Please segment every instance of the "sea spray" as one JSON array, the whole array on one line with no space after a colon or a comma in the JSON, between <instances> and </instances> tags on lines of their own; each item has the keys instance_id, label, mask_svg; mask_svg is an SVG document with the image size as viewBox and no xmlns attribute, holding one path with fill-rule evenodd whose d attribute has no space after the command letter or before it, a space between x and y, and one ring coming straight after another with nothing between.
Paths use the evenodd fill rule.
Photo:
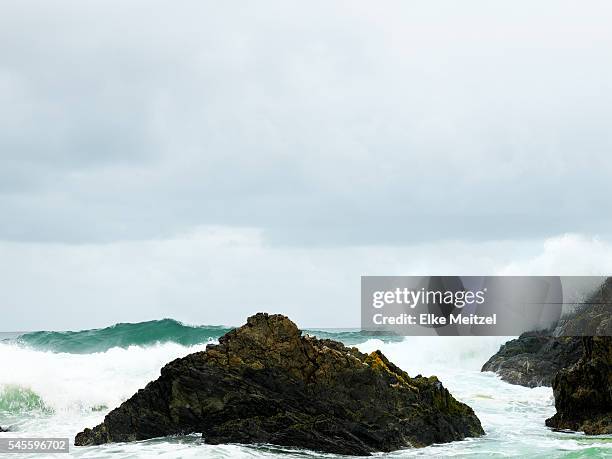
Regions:
<instances>
[{"instance_id":1,"label":"sea spray","mask_svg":"<svg viewBox=\"0 0 612 459\"><path fill-rule=\"evenodd\" d=\"M25 347L16 343L0 343L0 365L12 371L0 373L0 388L9 385L31 390L41 398L49 409L59 411L102 411L100 407L115 407L136 391L158 376L162 366L172 360L190 353L203 350L209 342L214 342L223 333L218 327L201 327L201 343L187 346L174 342L159 343L143 346L114 347L90 354L46 351L33 348L34 343ZM351 346L360 341L357 347L366 353L379 349L412 375L420 374L429 375L450 368L462 368L478 370L484 361L498 349L505 339L498 337L396 337L372 338L355 330L308 330L308 334L340 340ZM71 348L74 344L72 338L60 338L56 334L53 345ZM72 334L97 340L95 330ZM102 329L106 335L114 330L124 335L123 327L118 326ZM37 343L45 350L50 341ZM133 327L139 336L144 327ZM165 329L163 321L154 321ZM195 327L185 326L189 330Z\"/></svg>"},{"instance_id":2,"label":"sea spray","mask_svg":"<svg viewBox=\"0 0 612 459\"><path fill-rule=\"evenodd\" d=\"M510 338L506 337L484 337L428 336L421 336L419 337L407 337L400 342L385 342L379 339L371 339L357 346L363 352L371 352L378 349L391 358L404 370L411 374L435 374L440 371L445 371L452 368L458 369L479 371L483 363L493 354L498 351L500 346Z\"/></svg>"},{"instance_id":3,"label":"sea spray","mask_svg":"<svg viewBox=\"0 0 612 459\"><path fill-rule=\"evenodd\" d=\"M55 353L25 348L16 344L0 343L0 368L11 369L0 373L0 390L9 387L19 387L37 394L48 408L57 412L68 411L76 412L97 409L101 406L115 407L148 382L158 376L162 366L175 358L205 349L206 344L185 346L175 343L156 344L148 347L132 346L125 348L113 348L103 352L84 354Z\"/></svg>"},{"instance_id":4,"label":"sea spray","mask_svg":"<svg viewBox=\"0 0 612 459\"><path fill-rule=\"evenodd\" d=\"M30 388L12 384L7 384L0 387L0 413L16 414L29 413L36 411L47 413L52 413L53 410L45 404L42 398Z\"/></svg>"}]
</instances>

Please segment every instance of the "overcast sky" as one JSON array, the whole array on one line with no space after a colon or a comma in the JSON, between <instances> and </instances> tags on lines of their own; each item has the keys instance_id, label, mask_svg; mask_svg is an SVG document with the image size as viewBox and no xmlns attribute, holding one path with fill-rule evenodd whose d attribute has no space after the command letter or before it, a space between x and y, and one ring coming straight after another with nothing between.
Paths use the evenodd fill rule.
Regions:
<instances>
[{"instance_id":1,"label":"overcast sky","mask_svg":"<svg viewBox=\"0 0 612 459\"><path fill-rule=\"evenodd\" d=\"M303 326L358 326L359 317L359 276L367 274L609 274L612 270L610 199L612 192L612 6L608 1L450 1L370 2L54 1L11 0L0 3L0 330L91 328L118 322L170 317L194 323L241 324L248 314L261 310L286 313Z\"/></svg>"}]
</instances>

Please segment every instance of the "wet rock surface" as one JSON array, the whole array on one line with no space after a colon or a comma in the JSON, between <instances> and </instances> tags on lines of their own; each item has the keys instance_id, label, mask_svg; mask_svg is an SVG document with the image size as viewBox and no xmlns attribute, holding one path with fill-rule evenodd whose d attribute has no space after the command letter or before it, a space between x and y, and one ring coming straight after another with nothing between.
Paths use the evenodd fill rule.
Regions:
<instances>
[{"instance_id":1,"label":"wet rock surface","mask_svg":"<svg viewBox=\"0 0 612 459\"><path fill-rule=\"evenodd\" d=\"M583 337L584 353L581 359L574 365L569 368L561 370L553 380L553 388L557 413L546 421L547 426L559 429L567 429L575 431L582 431L587 435L612 434L612 337Z\"/></svg>"},{"instance_id":2,"label":"wet rock surface","mask_svg":"<svg viewBox=\"0 0 612 459\"><path fill-rule=\"evenodd\" d=\"M458 440L484 434L480 422L470 407L456 400L436 377L411 377L392 363L379 351L367 355L333 340L322 340L302 335L294 323L284 316L259 313L249 318L247 324L224 335L217 345L209 345L206 351L192 354L169 363L161 371L161 376L107 415L102 424L77 434L75 441L76 446L140 440L176 434L201 433L207 443L274 444L342 454L360 455Z\"/></svg>"},{"instance_id":3,"label":"wet rock surface","mask_svg":"<svg viewBox=\"0 0 612 459\"><path fill-rule=\"evenodd\" d=\"M553 378L561 369L572 365L578 361L582 355L581 339L577 337L565 337L555 338L551 337L549 332L530 332L522 334L519 338L512 340L501 346L500 350L484 364L481 371L492 371L496 373L505 381L509 383L528 387L551 386Z\"/></svg>"},{"instance_id":4,"label":"wet rock surface","mask_svg":"<svg viewBox=\"0 0 612 459\"><path fill-rule=\"evenodd\" d=\"M582 336L589 335L612 336L612 278L607 278L603 284L587 299L584 306L559 322L553 330L523 333L519 338L512 340L501 346L500 350L484 364L481 371L493 371L500 375L501 379L512 384L516 384L529 387L544 386L551 386L554 378L561 369L570 367L577 363L583 355Z\"/></svg>"}]
</instances>

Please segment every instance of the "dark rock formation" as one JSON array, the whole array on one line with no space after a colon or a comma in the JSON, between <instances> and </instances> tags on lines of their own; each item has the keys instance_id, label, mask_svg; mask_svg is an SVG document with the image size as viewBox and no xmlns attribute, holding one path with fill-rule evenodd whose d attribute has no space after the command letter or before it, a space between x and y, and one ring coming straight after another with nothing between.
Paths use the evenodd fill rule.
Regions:
<instances>
[{"instance_id":1,"label":"dark rock formation","mask_svg":"<svg viewBox=\"0 0 612 459\"><path fill-rule=\"evenodd\" d=\"M584 349L584 354L578 363L571 367L560 371L553 380L553 388L557 413L546 421L547 426L559 429L567 429L575 431L583 431L587 434L593 435L602 434L612 434L612 337L583 337Z\"/></svg>"},{"instance_id":2,"label":"dark rock formation","mask_svg":"<svg viewBox=\"0 0 612 459\"><path fill-rule=\"evenodd\" d=\"M500 350L484 364L481 371L492 371L498 373L504 381L529 387L544 386L550 386L557 372L564 368L568 368L577 363L583 353L580 336L593 335L612 336L612 278L607 278L603 284L588 298L585 305L573 313L562 319L553 330L523 333L519 338L512 340L501 346Z\"/></svg>"},{"instance_id":3,"label":"dark rock formation","mask_svg":"<svg viewBox=\"0 0 612 459\"><path fill-rule=\"evenodd\" d=\"M550 332L530 332L522 334L519 338L512 340L501 346L500 350L484 364L481 371L493 371L500 375L501 379L512 384L522 385L527 387L550 386L554 377L558 371L577 362L582 354L581 338L575 337L566 337L554 338L550 336Z\"/></svg>"},{"instance_id":4,"label":"dark rock formation","mask_svg":"<svg viewBox=\"0 0 612 459\"><path fill-rule=\"evenodd\" d=\"M218 345L209 345L205 352L195 353L167 364L161 371L161 376L108 414L102 424L77 434L75 441L76 446L139 440L168 435L201 432L207 443L266 443L342 454L365 455L378 451L390 451L409 446L415 447L478 436L484 433L479 421L470 407L454 399L435 376L413 378L390 362L379 351L366 355L335 341L303 336L293 322L281 315L258 314L249 318L247 324L224 335Z\"/></svg>"},{"instance_id":5,"label":"dark rock formation","mask_svg":"<svg viewBox=\"0 0 612 459\"><path fill-rule=\"evenodd\" d=\"M8 429L1 428L3 427L1 425L0 428L0 432L8 432Z\"/></svg>"}]
</instances>

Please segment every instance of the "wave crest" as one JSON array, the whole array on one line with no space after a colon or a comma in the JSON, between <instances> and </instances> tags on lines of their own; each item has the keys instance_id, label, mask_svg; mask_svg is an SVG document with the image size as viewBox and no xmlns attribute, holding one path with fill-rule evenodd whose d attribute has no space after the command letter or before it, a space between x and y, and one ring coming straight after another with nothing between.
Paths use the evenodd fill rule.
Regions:
<instances>
[{"instance_id":1,"label":"wave crest","mask_svg":"<svg viewBox=\"0 0 612 459\"><path fill-rule=\"evenodd\" d=\"M173 319L164 319L135 323L120 323L104 328L79 331L40 331L22 334L17 338L17 342L23 345L37 349L47 351L80 354L103 352L115 347L124 348L131 346L146 346L158 343L173 342L185 346L190 346L207 342L224 334L231 329L220 326L196 326L186 325Z\"/></svg>"}]
</instances>

